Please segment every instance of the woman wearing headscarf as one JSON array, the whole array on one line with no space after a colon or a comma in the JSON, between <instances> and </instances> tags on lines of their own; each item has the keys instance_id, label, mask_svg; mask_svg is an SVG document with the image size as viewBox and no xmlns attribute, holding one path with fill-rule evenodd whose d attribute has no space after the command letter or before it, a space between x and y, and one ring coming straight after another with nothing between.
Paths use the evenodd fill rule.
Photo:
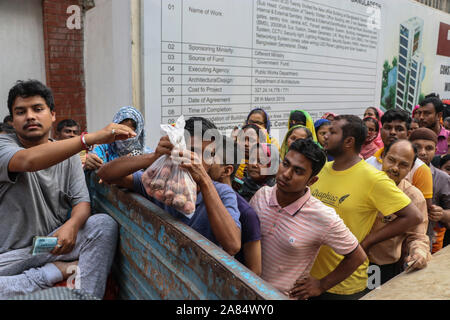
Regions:
<instances>
[{"instance_id":1,"label":"woman wearing headscarf","mask_svg":"<svg viewBox=\"0 0 450 320\"><path fill-rule=\"evenodd\" d=\"M334 120L335 117L337 117L337 114L330 112L328 112L324 114L321 119L326 119L330 121Z\"/></svg>"},{"instance_id":2,"label":"woman wearing headscarf","mask_svg":"<svg viewBox=\"0 0 450 320\"><path fill-rule=\"evenodd\" d=\"M87 170L97 170L102 164L123 156L134 156L146 153L151 153L150 149L144 146L145 137L144 122L142 114L136 109L130 106L126 106L121 108L115 115L113 119L114 123L122 124L128 126L136 132L136 137L121 141L117 141L109 144L97 145L92 152L88 154L86 161L85 168Z\"/></svg>"},{"instance_id":3,"label":"woman wearing headscarf","mask_svg":"<svg viewBox=\"0 0 450 320\"><path fill-rule=\"evenodd\" d=\"M420 105L417 105L413 108L412 113L412 118L416 118L416 113L417 111L420 107Z\"/></svg>"},{"instance_id":4,"label":"woman wearing headscarf","mask_svg":"<svg viewBox=\"0 0 450 320\"><path fill-rule=\"evenodd\" d=\"M367 136L365 141L361 149L360 154L363 158L365 160L374 155L375 153L379 148L375 143L375 140L379 133L380 129L379 123L377 119L373 117L364 117L363 121L367 128Z\"/></svg>"},{"instance_id":5,"label":"woman wearing headscarf","mask_svg":"<svg viewBox=\"0 0 450 320\"><path fill-rule=\"evenodd\" d=\"M363 118L370 117L371 117L375 118L378 122L379 129L377 137L373 140L374 144L378 147L378 149L383 147L384 145L381 138L381 126L382 128L381 118L384 114L384 113L381 109L373 107L368 107L365 112Z\"/></svg>"},{"instance_id":6,"label":"woman wearing headscarf","mask_svg":"<svg viewBox=\"0 0 450 320\"><path fill-rule=\"evenodd\" d=\"M309 113L303 110L292 110L290 114L288 122L288 129L290 130L293 126L297 125L301 125L309 129L309 130L312 134L313 139L316 143L317 142L317 138L315 129L314 128L314 123Z\"/></svg>"},{"instance_id":7,"label":"woman wearing headscarf","mask_svg":"<svg viewBox=\"0 0 450 320\"><path fill-rule=\"evenodd\" d=\"M309 138L315 140L313 141L317 142L317 139L315 139L312 133L306 126L302 125L295 125L290 128L286 134L281 147L280 156L283 161L285 156L286 155L291 144L296 140L301 139L305 139Z\"/></svg>"},{"instance_id":8,"label":"woman wearing headscarf","mask_svg":"<svg viewBox=\"0 0 450 320\"><path fill-rule=\"evenodd\" d=\"M270 144L271 139L269 135L265 128L261 125L251 123L243 126L241 130L238 135L237 142L244 150L244 157L235 175L234 182L239 185L234 184L235 190L239 190L243 181L246 171L250 155L250 151L255 144L261 143L265 143ZM277 149L279 148L277 145Z\"/></svg>"},{"instance_id":9,"label":"woman wearing headscarf","mask_svg":"<svg viewBox=\"0 0 450 320\"><path fill-rule=\"evenodd\" d=\"M276 146L279 150L280 148L279 143L276 138L272 137L270 133L271 127L271 123L268 115L266 111L261 108L255 108L249 113L247 118L245 124L255 124L265 129L269 138L269 143Z\"/></svg>"},{"instance_id":10,"label":"woman wearing headscarf","mask_svg":"<svg viewBox=\"0 0 450 320\"><path fill-rule=\"evenodd\" d=\"M329 131L329 127L331 124L331 122L327 119L319 119L314 122L314 127L316 132L317 138L318 141L322 148L324 145L324 138L325 134Z\"/></svg>"},{"instance_id":11,"label":"woman wearing headscarf","mask_svg":"<svg viewBox=\"0 0 450 320\"><path fill-rule=\"evenodd\" d=\"M257 163L252 163L248 164L248 168L243 180L241 187L237 192L248 201L249 201L258 190L264 186L273 187L276 183L275 177L278 170L279 162L279 154L276 147L272 148L270 144L264 143L260 143L253 146L251 152L256 153L257 157ZM266 157L261 162L260 156Z\"/></svg>"}]
</instances>

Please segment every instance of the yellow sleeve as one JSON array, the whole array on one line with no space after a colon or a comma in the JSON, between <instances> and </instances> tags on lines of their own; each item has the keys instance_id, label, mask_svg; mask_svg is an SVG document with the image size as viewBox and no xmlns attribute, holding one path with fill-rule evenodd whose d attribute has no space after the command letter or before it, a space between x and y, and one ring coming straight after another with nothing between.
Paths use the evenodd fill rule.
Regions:
<instances>
[{"instance_id":1,"label":"yellow sleeve","mask_svg":"<svg viewBox=\"0 0 450 320\"><path fill-rule=\"evenodd\" d=\"M372 189L369 193L369 198L380 213L381 212L384 216L390 215L406 207L411 203L411 199L400 190L396 185L385 173L380 171L376 176Z\"/></svg>"},{"instance_id":2,"label":"yellow sleeve","mask_svg":"<svg viewBox=\"0 0 450 320\"><path fill-rule=\"evenodd\" d=\"M276 146L278 150L279 153L280 151L280 147L279 143L276 138L272 137L270 139L270 143Z\"/></svg>"},{"instance_id":3,"label":"yellow sleeve","mask_svg":"<svg viewBox=\"0 0 450 320\"><path fill-rule=\"evenodd\" d=\"M412 180L412 184L421 191L424 196L425 199L431 199L433 196L433 185L432 174L430 168L425 164L424 164L418 168L414 174Z\"/></svg>"},{"instance_id":4,"label":"yellow sleeve","mask_svg":"<svg viewBox=\"0 0 450 320\"><path fill-rule=\"evenodd\" d=\"M236 172L235 176L239 179L243 179L245 171L247 165L245 160L243 160L238 168L238 170Z\"/></svg>"}]
</instances>

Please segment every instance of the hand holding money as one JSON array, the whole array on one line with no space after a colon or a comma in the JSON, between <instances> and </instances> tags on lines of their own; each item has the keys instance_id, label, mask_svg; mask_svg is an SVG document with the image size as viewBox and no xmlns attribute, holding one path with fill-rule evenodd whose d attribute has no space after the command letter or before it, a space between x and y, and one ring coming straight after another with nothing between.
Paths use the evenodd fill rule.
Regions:
<instances>
[{"instance_id":1,"label":"hand holding money","mask_svg":"<svg viewBox=\"0 0 450 320\"><path fill-rule=\"evenodd\" d=\"M58 239L55 237L35 236L33 239L33 243L31 253L33 255L48 253L54 249L56 247Z\"/></svg>"},{"instance_id":2,"label":"hand holding money","mask_svg":"<svg viewBox=\"0 0 450 320\"><path fill-rule=\"evenodd\" d=\"M53 236L58 238L58 242L54 250L50 252L55 255L60 255L70 253L73 249L75 247L76 239L78 231L74 225L69 220L56 231Z\"/></svg>"}]
</instances>

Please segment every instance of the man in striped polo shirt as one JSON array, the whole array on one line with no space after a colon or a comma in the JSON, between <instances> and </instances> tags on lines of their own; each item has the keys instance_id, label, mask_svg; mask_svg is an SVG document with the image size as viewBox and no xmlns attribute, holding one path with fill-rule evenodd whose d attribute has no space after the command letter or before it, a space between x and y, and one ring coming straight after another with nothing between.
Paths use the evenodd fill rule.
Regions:
<instances>
[{"instance_id":1,"label":"man in striped polo shirt","mask_svg":"<svg viewBox=\"0 0 450 320\"><path fill-rule=\"evenodd\" d=\"M310 139L299 139L292 144L276 175L277 184L272 187L264 186L254 195L250 203L257 213L261 221L262 271L262 278L284 293L292 298L305 299L319 295L344 280L350 275L364 262L367 257L356 238L345 225L334 209L328 207L311 195L309 187L318 180L317 175L326 162L326 156L317 144ZM311 277L309 273L312 266L322 244L326 244L345 257L336 270L320 280Z\"/></svg>"}]
</instances>

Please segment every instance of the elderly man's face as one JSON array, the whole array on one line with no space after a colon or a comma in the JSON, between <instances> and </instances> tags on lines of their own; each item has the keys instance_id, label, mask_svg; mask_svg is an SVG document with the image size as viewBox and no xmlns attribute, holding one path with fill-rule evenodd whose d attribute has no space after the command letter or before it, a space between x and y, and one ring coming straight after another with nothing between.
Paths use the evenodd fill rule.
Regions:
<instances>
[{"instance_id":1,"label":"elderly man's face","mask_svg":"<svg viewBox=\"0 0 450 320\"><path fill-rule=\"evenodd\" d=\"M404 140L394 144L384 156L383 161L382 170L398 185L406 176L410 171L414 163L415 154L412 146L408 141Z\"/></svg>"}]
</instances>

